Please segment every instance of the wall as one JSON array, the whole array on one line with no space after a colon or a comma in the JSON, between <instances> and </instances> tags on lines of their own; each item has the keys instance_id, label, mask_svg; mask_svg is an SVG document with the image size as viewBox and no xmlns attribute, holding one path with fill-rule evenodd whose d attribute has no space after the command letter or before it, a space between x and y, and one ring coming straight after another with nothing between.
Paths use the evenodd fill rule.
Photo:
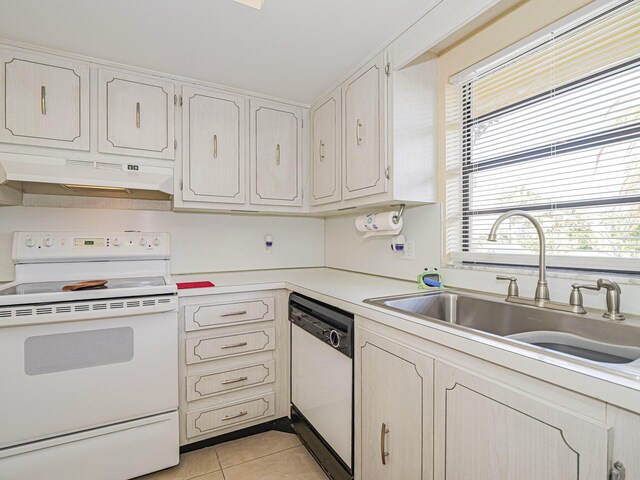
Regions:
<instances>
[{"instance_id":1,"label":"wall","mask_svg":"<svg viewBox=\"0 0 640 480\"><path fill-rule=\"evenodd\" d=\"M425 268L439 267L441 254L440 239L440 204L410 208L404 212L404 226L402 232L407 241L411 240L415 241L415 260L403 260L390 249L391 237L371 237L367 239L362 238L363 234L356 231L354 223L357 216L333 217L325 219L325 266L411 280L415 280L418 274Z\"/></svg>"},{"instance_id":2,"label":"wall","mask_svg":"<svg viewBox=\"0 0 640 480\"><path fill-rule=\"evenodd\" d=\"M11 261L12 233L17 230L51 231L62 230L114 231L133 230L170 232L172 241L172 273L187 273L277 268L322 266L324 262L324 220L315 218L185 213L158 211L28 207L0 207L0 281L13 281L14 269ZM264 254L264 234L272 234L274 242L273 253Z\"/></svg>"},{"instance_id":3,"label":"wall","mask_svg":"<svg viewBox=\"0 0 640 480\"><path fill-rule=\"evenodd\" d=\"M326 219L325 257L327 266L413 280L422 268L441 264L441 240L445 233L439 206L426 206L407 210L404 233L408 238L416 240L416 262L397 260L389 249L389 242L377 239L364 241L356 234L352 223L356 217L343 217ZM449 77L520 40L561 18L590 3L590 0L529 0L523 2L439 54L438 66L439 80L439 199L445 209L445 184L444 89ZM507 285L495 279L496 273L518 276L522 295L533 295L537 279L537 269L515 268L452 268L442 265L440 271L446 284L458 287L506 294ZM553 300L568 302L571 284L578 280L591 282L604 274L563 273L549 272L549 283ZM622 285L622 311L629 313L640 314L640 279L622 276L612 276ZM586 306L593 308L604 308L605 298L601 292L586 291L584 295Z\"/></svg>"}]
</instances>

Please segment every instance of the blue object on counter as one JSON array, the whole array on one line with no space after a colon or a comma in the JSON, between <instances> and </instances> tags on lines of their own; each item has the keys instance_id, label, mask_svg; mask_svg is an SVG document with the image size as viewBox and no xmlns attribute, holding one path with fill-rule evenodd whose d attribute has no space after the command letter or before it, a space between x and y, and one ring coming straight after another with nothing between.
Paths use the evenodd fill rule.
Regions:
<instances>
[{"instance_id":1,"label":"blue object on counter","mask_svg":"<svg viewBox=\"0 0 640 480\"><path fill-rule=\"evenodd\" d=\"M424 284L425 285L431 287L442 287L442 286L441 282L433 280L427 278L423 278L422 280Z\"/></svg>"}]
</instances>

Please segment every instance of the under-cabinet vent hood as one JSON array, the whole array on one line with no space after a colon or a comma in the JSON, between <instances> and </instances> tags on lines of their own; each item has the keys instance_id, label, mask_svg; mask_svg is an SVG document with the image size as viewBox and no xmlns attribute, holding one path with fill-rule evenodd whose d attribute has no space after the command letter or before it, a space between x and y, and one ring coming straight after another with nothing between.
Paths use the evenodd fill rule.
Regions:
<instances>
[{"instance_id":1,"label":"under-cabinet vent hood","mask_svg":"<svg viewBox=\"0 0 640 480\"><path fill-rule=\"evenodd\" d=\"M173 193L173 168L121 163L58 158L6 153L0 153L0 184L6 184L25 193L42 194L95 196L125 198L150 199L169 199Z\"/></svg>"}]
</instances>

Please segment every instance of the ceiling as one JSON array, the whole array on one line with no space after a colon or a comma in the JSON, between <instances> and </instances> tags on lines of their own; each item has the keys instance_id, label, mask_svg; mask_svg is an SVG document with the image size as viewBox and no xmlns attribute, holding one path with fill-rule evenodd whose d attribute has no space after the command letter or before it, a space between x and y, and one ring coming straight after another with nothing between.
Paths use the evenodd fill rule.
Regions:
<instances>
[{"instance_id":1,"label":"ceiling","mask_svg":"<svg viewBox=\"0 0 640 480\"><path fill-rule=\"evenodd\" d=\"M395 33L401 31L431 4L433 0L266 0L261 11L230 0L0 0L0 36L8 39L86 55L122 63L254 91L299 102L310 103Z\"/></svg>"}]
</instances>

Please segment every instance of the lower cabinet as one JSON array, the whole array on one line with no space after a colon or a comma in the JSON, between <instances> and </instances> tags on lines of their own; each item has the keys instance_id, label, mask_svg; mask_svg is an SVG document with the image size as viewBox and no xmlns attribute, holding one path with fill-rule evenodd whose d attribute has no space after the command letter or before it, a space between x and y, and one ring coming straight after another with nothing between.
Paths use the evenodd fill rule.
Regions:
<instances>
[{"instance_id":1,"label":"lower cabinet","mask_svg":"<svg viewBox=\"0 0 640 480\"><path fill-rule=\"evenodd\" d=\"M289 388L289 327L285 291L270 291L194 296L180 298L180 444L184 445L214 437L286 416L290 411Z\"/></svg>"},{"instance_id":2,"label":"lower cabinet","mask_svg":"<svg viewBox=\"0 0 640 480\"><path fill-rule=\"evenodd\" d=\"M355 480L571 480L640 479L640 415L446 347L362 317L356 317L355 370Z\"/></svg>"},{"instance_id":3,"label":"lower cabinet","mask_svg":"<svg viewBox=\"0 0 640 480\"><path fill-rule=\"evenodd\" d=\"M607 450L608 434L606 425L589 420L522 392L446 364L437 362L435 379L435 478L450 480L483 480L506 479L531 480L602 480L607 478Z\"/></svg>"},{"instance_id":4,"label":"lower cabinet","mask_svg":"<svg viewBox=\"0 0 640 480\"><path fill-rule=\"evenodd\" d=\"M432 459L432 413L433 359L366 331L358 330L356 334L356 443L359 447L356 456L356 477L363 480L394 480L431 479L433 470Z\"/></svg>"}]
</instances>

